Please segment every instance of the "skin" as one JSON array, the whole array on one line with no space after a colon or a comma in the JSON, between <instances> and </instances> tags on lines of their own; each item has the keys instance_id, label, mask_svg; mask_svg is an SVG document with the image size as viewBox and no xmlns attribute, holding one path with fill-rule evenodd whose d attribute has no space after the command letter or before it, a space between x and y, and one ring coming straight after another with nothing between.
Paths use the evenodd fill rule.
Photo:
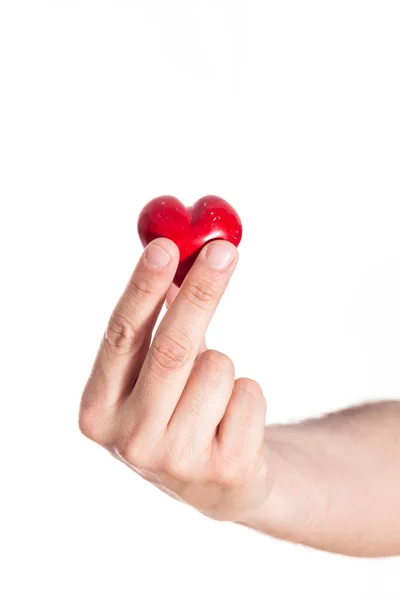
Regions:
<instances>
[{"instance_id":1,"label":"skin","mask_svg":"<svg viewBox=\"0 0 400 600\"><path fill-rule=\"evenodd\" d=\"M205 347L206 330L237 264L238 252L232 244L224 241L211 242L203 249L179 291L172 283L179 259L179 250L172 241L160 237L147 246L110 318L91 373L81 398L79 425L83 434L103 447L141 476L168 494L214 519L234 522L279 538L332 552L356 556L387 556L400 554L400 402L390 401L362 405L299 423L266 427L266 402L259 384L248 378L235 379L234 365L228 356ZM230 264L221 269L215 269L214 250L230 255ZM160 248L167 253L168 265L155 267L154 259ZM153 331L159 314L166 300L168 309L157 330Z\"/></svg>"}]
</instances>

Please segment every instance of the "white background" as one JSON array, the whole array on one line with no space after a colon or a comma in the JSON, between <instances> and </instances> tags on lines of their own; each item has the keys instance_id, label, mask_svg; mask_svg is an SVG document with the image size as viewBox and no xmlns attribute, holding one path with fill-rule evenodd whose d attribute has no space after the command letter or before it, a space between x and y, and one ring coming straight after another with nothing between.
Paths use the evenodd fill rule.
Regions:
<instances>
[{"instance_id":1,"label":"white background","mask_svg":"<svg viewBox=\"0 0 400 600\"><path fill-rule=\"evenodd\" d=\"M334 556L284 543L230 524L215 523L160 493L79 433L77 426L78 401L109 315L141 252L136 230L137 215L145 202L162 193L177 195L188 205L207 192L223 196L240 212L244 228L240 264L209 331L208 344L232 356L239 375L260 381L269 402L268 422L295 420L373 398L400 398L400 211L400 11L398 1L275 1L181 0L28 2L0 1L0 49L1 347L1 542L3 553L0 596L6 600L33 598L50 599L156 598L389 599L400 598L400 559L362 560Z\"/></svg>"}]
</instances>

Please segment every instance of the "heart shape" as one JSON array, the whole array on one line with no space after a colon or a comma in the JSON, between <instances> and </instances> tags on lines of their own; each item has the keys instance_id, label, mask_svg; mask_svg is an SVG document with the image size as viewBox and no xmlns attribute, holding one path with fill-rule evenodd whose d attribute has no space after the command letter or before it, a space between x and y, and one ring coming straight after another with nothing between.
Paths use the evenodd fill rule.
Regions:
<instances>
[{"instance_id":1,"label":"heart shape","mask_svg":"<svg viewBox=\"0 0 400 600\"><path fill-rule=\"evenodd\" d=\"M171 239L178 246L180 253L179 265L174 280L175 285L180 286L194 262L202 247L211 240L224 239L238 246L242 236L242 226L240 218L234 209L224 200L218 196L208 195L201 198L191 207L184 206L176 197L165 195L153 199L141 210L138 221L138 231L140 239L144 247L153 240L159 237L165 237Z\"/></svg>"}]
</instances>

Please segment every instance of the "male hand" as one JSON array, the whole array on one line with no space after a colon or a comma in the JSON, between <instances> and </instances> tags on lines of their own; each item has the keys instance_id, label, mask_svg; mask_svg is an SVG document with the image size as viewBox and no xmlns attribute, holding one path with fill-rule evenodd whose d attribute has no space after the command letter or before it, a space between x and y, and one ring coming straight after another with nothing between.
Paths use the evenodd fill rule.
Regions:
<instances>
[{"instance_id":1,"label":"male hand","mask_svg":"<svg viewBox=\"0 0 400 600\"><path fill-rule=\"evenodd\" d=\"M233 363L225 354L205 348L204 341L206 330L231 277L238 260L237 248L225 241L211 241L202 250L179 291L171 285L178 263L178 248L172 241L160 237L148 245L110 319L91 374L82 396L79 420L80 430L88 437L103 446L143 477L167 493L215 519L239 521L264 502L271 487L271 476L264 442L266 403L259 385L251 379L235 379ZM170 306L151 342L154 326L167 295Z\"/></svg>"}]
</instances>

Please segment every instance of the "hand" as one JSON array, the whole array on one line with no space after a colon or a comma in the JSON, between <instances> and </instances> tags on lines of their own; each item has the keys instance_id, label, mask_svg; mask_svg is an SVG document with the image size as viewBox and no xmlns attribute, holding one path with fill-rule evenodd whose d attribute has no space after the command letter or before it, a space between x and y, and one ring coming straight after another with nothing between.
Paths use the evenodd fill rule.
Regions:
<instances>
[{"instance_id":1,"label":"hand","mask_svg":"<svg viewBox=\"0 0 400 600\"><path fill-rule=\"evenodd\" d=\"M229 281L238 260L237 249L226 241L209 242L201 252L179 291L171 285L178 263L178 247L168 239L159 238L148 245L110 319L92 371L82 396L79 420L80 428L84 435L103 446L143 477L167 493L215 519L238 521L264 502L272 485L264 441L266 403L259 385L251 379L234 379L234 364L225 354L205 348L204 341L206 330ZM151 343L152 332L167 294L170 307L160 324Z\"/></svg>"}]
</instances>

